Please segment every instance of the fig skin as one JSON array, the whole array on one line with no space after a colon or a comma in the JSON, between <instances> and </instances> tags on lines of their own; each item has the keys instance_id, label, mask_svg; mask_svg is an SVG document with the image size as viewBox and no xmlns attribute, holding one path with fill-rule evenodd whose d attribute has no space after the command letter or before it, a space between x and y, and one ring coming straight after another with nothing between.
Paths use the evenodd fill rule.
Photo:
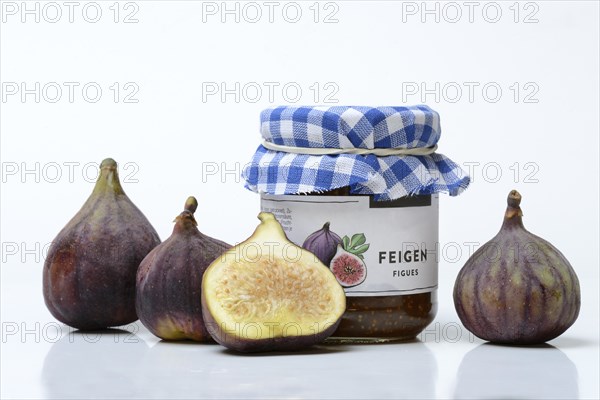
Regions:
<instances>
[{"instance_id":1,"label":"fig skin","mask_svg":"<svg viewBox=\"0 0 600 400\"><path fill-rule=\"evenodd\" d=\"M568 261L560 251L547 241L527 231L523 225L520 205L521 195L514 189L509 193L508 204L503 224L499 233L475 252L458 274L453 294L456 310L465 327L481 339L496 343L525 345L544 343L557 337L566 331L578 317L581 301L579 281L576 274Z\"/></svg>"},{"instance_id":2,"label":"fig skin","mask_svg":"<svg viewBox=\"0 0 600 400\"><path fill-rule=\"evenodd\" d=\"M172 235L148 254L140 264L137 275L136 308L139 319L148 330L156 336L166 340L179 340L188 339L201 342L209 342L213 341L204 324L201 303L201 285L204 272L210 263L231 247L231 245L203 234L198 229L194 214L198 204L194 197L189 197L186 202L185 209L176 219Z\"/></svg>"},{"instance_id":3,"label":"fig skin","mask_svg":"<svg viewBox=\"0 0 600 400\"><path fill-rule=\"evenodd\" d=\"M217 322L208 309L206 304L205 294L203 290L202 295L202 307L205 324L208 330L215 341L228 349L243 353L252 353L278 351L298 351L314 345L320 343L333 334L341 323L341 315L336 322L329 326L324 330L311 335L291 336L249 340L232 335Z\"/></svg>"},{"instance_id":4,"label":"fig skin","mask_svg":"<svg viewBox=\"0 0 600 400\"><path fill-rule=\"evenodd\" d=\"M331 335L338 327L346 307L346 299L344 291L328 268L313 254L291 243L279 223L271 213L261 212L258 217L261 222L249 238L224 253L209 266L204 275L202 283L202 308L205 325L215 341L228 348L240 352L291 351L299 350L321 342ZM250 307L260 310L265 304L269 310L274 309L275 315L263 323L264 315L260 311L252 312L241 320L232 322L236 309L244 306L242 296L232 298L237 304L231 308L224 307L217 298L216 293L221 292L235 291L235 287L225 285L221 278L237 282L229 285L244 284L248 279L253 288L262 289L269 294L281 287L277 286L264 290L269 278L263 278L262 271L267 275L272 269L279 278L282 274L286 283L302 291L308 287L308 294L317 296L325 292L327 300L326 306L331 305L331 309L325 311L330 315L311 316L311 327L304 332L300 324L305 322L298 315L295 320L282 304L298 304L298 301L308 300L308 304L301 304L301 311L308 314L307 307L314 306L315 297L303 292L306 297L279 299L279 305L271 297L269 304L251 303ZM295 323L300 329L297 335L269 334L265 337L255 338L242 337L242 332L250 325L268 324L275 323L280 327ZM301 280L302 284L292 280L289 276L297 272L302 273L303 269L319 272L312 275L316 280ZM290 248L298 250L299 259L287 260L285 256ZM237 272L233 275L222 275L229 266ZM257 269L243 275L242 266ZM265 293L250 293L250 297L264 296ZM322 286L315 286L317 281L325 284ZM320 330L311 329L316 325Z\"/></svg>"},{"instance_id":5,"label":"fig skin","mask_svg":"<svg viewBox=\"0 0 600 400\"><path fill-rule=\"evenodd\" d=\"M127 324L137 320L135 308L135 280L139 263L161 241L157 233L143 214L131 201L123 190L119 181L117 163L109 157L100 164L100 173L92 193L80 210L59 233L50 246L43 269L43 292L46 305L56 319L79 330L97 330Z\"/></svg>"}]
</instances>

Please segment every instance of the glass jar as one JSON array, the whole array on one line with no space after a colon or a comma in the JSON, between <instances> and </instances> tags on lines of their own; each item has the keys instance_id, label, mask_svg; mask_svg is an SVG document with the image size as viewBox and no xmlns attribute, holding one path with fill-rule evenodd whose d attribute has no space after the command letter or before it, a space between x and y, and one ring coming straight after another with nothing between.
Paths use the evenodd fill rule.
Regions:
<instances>
[{"instance_id":1,"label":"glass jar","mask_svg":"<svg viewBox=\"0 0 600 400\"><path fill-rule=\"evenodd\" d=\"M246 187L261 194L261 210L273 213L291 241L314 253L332 272L344 289L347 297L347 308L337 329L328 341L361 343L376 343L413 339L433 321L437 310L439 193L447 192L453 197L467 188L470 178L461 168L445 156L435 153L440 136L439 115L427 106L401 107L307 107L283 106L264 110L261 114L261 131L264 141L244 171Z\"/></svg>"}]
</instances>

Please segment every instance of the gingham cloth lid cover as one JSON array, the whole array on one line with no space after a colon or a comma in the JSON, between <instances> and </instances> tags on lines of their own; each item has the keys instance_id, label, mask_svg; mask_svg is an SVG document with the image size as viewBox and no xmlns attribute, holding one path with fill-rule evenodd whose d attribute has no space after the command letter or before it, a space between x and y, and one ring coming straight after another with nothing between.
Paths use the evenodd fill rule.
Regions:
<instances>
[{"instance_id":1,"label":"gingham cloth lid cover","mask_svg":"<svg viewBox=\"0 0 600 400\"><path fill-rule=\"evenodd\" d=\"M348 186L352 194L372 194L376 200L393 200L404 196L447 192L453 197L466 189L470 182L468 175L455 163L444 155L437 153L423 156L401 155L384 156L347 154L331 155L296 154L270 150L261 145L257 149L251 161L243 170L246 188L255 192L278 195L320 192ZM434 146L439 140L441 131L439 114L426 105L404 107L375 107L345 106L323 107L283 106L266 109L260 115L262 136L266 141L287 146L317 148L414 148Z\"/></svg>"}]
</instances>

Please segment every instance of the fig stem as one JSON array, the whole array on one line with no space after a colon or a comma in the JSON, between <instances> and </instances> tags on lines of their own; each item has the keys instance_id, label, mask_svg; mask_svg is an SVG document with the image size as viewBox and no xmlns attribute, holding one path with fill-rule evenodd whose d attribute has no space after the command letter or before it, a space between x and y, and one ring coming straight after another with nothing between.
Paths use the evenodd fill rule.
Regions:
<instances>
[{"instance_id":1,"label":"fig stem","mask_svg":"<svg viewBox=\"0 0 600 400\"><path fill-rule=\"evenodd\" d=\"M324 224L322 229L329 230L330 228L330 223L329 221Z\"/></svg>"},{"instance_id":2,"label":"fig stem","mask_svg":"<svg viewBox=\"0 0 600 400\"><path fill-rule=\"evenodd\" d=\"M112 192L116 194L124 194L124 191L120 183L118 172L118 164L113 158L105 158L100 165L100 171L94 189L93 193L100 194L107 192Z\"/></svg>"},{"instance_id":3,"label":"fig stem","mask_svg":"<svg viewBox=\"0 0 600 400\"><path fill-rule=\"evenodd\" d=\"M193 230L197 230L197 222L195 219L194 214L197 208L198 204L197 199L193 196L189 196L186 201L184 205L184 210L174 219L175 225L173 232L174 233L184 232Z\"/></svg>"},{"instance_id":4,"label":"fig stem","mask_svg":"<svg viewBox=\"0 0 600 400\"><path fill-rule=\"evenodd\" d=\"M520 204L522 197L520 193L516 190L512 190L509 194L507 200L508 207L517 208L521 205Z\"/></svg>"},{"instance_id":5,"label":"fig stem","mask_svg":"<svg viewBox=\"0 0 600 400\"><path fill-rule=\"evenodd\" d=\"M198 204L197 199L193 196L189 196L186 201L184 206L184 210L187 211L192 212L190 213L194 214L197 208Z\"/></svg>"},{"instance_id":6,"label":"fig stem","mask_svg":"<svg viewBox=\"0 0 600 400\"><path fill-rule=\"evenodd\" d=\"M511 190L508 195L507 200L507 208L505 214L503 226L518 226L523 227L522 220L523 213L520 207L520 203L522 199L521 194L516 190Z\"/></svg>"},{"instance_id":7,"label":"fig stem","mask_svg":"<svg viewBox=\"0 0 600 400\"><path fill-rule=\"evenodd\" d=\"M100 169L117 169L117 164L115 160L111 158L107 158L103 160L100 165Z\"/></svg>"}]
</instances>

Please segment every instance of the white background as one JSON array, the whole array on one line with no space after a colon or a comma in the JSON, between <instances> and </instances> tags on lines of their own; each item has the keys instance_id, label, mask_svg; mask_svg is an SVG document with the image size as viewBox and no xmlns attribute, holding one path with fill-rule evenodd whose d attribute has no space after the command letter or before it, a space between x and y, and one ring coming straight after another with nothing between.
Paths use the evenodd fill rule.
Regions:
<instances>
[{"instance_id":1,"label":"white background","mask_svg":"<svg viewBox=\"0 0 600 400\"><path fill-rule=\"evenodd\" d=\"M52 24L57 8L38 1L39 16L23 13L21 2L3 2L0 35L2 97L0 116L2 176L1 204L2 280L1 397L317 397L598 397L599 353L598 245L599 9L596 1L476 2L471 16L465 3L427 2L435 14L424 14L422 2L341 1L316 4L320 12L316 23L313 2L299 3L303 15L297 23L290 3L277 2L271 23L265 3L257 2L263 17L253 24L256 9L237 2L239 16L203 13L224 6L219 2L173 1L99 2L102 15L96 23L94 7L80 1L69 22L69 7L57 2L63 18ZM201 203L196 214L202 232L232 243L245 239L257 224L258 196L244 189L238 174L259 143L258 114L263 108L296 100L293 90L281 93L285 84L303 90L296 104L391 105L426 103L441 113L443 132L439 150L467 168L473 166L471 187L458 198L440 197L440 241L447 251L440 265L439 316L418 343L377 346L326 347L295 355L235 356L216 346L159 343L142 327L133 338L125 334L104 334L99 341L71 333L56 322L43 305L41 271L45 247L85 201L93 186L94 164L109 156L120 162L123 187L165 240L188 195L195 195ZM554 244L569 258L581 281L582 311L576 324L547 348L513 348L484 345L459 326L450 295L457 272L468 258L468 242L484 243L495 234L501 223L507 193L515 187L522 193L525 225ZM232 90L239 81L239 98L208 94L202 89L223 83ZM81 87L90 83L101 87L102 95L94 104L92 88L84 98ZM39 103L33 93L21 98L21 84L32 90L40 82ZM137 86L136 103L125 102L124 96ZM65 81L77 85L71 102ZM62 97L54 103L56 85L62 86ZM250 90L258 84L263 90L262 97ZM275 87L272 99L264 82ZM120 89L115 104L115 81ZM322 20L333 11L329 24Z\"/></svg>"}]
</instances>

